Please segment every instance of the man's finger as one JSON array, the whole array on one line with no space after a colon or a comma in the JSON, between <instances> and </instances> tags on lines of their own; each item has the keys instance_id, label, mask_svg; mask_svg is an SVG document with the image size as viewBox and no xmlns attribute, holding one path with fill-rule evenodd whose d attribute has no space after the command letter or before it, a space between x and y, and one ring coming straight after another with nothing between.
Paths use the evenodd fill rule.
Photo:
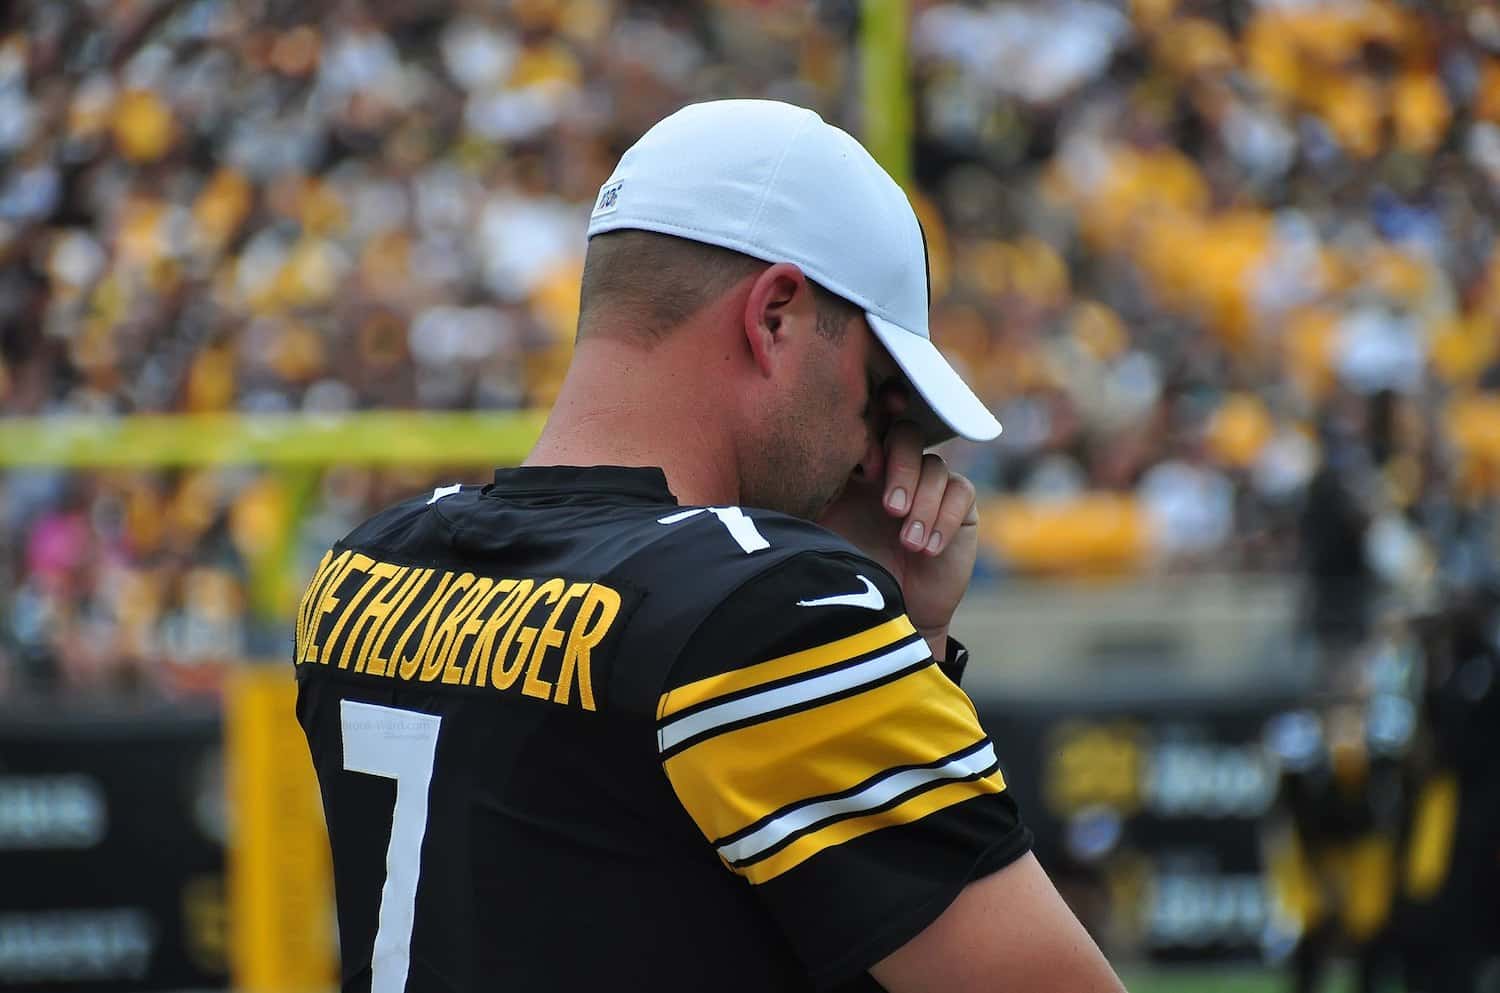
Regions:
<instances>
[{"instance_id":1,"label":"man's finger","mask_svg":"<svg viewBox=\"0 0 1500 993\"><path fill-rule=\"evenodd\" d=\"M886 469L884 485L884 506L892 516L905 517L910 511L922 469L922 436L919 428L911 422L899 421L892 426L886 437Z\"/></svg>"},{"instance_id":2,"label":"man's finger","mask_svg":"<svg viewBox=\"0 0 1500 993\"><path fill-rule=\"evenodd\" d=\"M923 457L921 474L910 511L902 528L902 541L910 550L919 551L925 547L938 519L949 482L949 472L942 458L933 452Z\"/></svg>"},{"instance_id":3,"label":"man's finger","mask_svg":"<svg viewBox=\"0 0 1500 993\"><path fill-rule=\"evenodd\" d=\"M972 482L962 475L950 472L940 508L925 547L927 553L934 556L939 555L961 526L977 524L976 490Z\"/></svg>"}]
</instances>

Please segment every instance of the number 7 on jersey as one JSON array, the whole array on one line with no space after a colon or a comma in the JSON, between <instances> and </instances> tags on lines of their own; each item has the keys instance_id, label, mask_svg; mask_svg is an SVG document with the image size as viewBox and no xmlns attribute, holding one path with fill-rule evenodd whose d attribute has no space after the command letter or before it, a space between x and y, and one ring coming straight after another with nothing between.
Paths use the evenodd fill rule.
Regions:
<instances>
[{"instance_id":1,"label":"number 7 on jersey","mask_svg":"<svg viewBox=\"0 0 1500 993\"><path fill-rule=\"evenodd\" d=\"M344 770L393 779L397 785L376 934L373 945L371 993L404 993L409 967L421 851L428 820L429 795L441 717L379 705L340 700Z\"/></svg>"}]
</instances>

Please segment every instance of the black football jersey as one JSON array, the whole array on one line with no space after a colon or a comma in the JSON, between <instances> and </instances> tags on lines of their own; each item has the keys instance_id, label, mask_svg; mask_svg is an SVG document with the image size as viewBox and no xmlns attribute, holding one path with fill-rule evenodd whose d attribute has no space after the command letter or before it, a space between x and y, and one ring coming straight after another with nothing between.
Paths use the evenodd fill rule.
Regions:
<instances>
[{"instance_id":1,"label":"black football jersey","mask_svg":"<svg viewBox=\"0 0 1500 993\"><path fill-rule=\"evenodd\" d=\"M471 993L482 991L749 991L878 988L866 971L933 921L968 882L1012 862L1031 845L970 701L933 659L906 615L893 577L837 536L798 518L750 508L678 506L657 468L505 468L485 487L442 487L376 515L328 551L301 601L294 646L299 716L317 770L332 848L345 991Z\"/></svg>"}]
</instances>

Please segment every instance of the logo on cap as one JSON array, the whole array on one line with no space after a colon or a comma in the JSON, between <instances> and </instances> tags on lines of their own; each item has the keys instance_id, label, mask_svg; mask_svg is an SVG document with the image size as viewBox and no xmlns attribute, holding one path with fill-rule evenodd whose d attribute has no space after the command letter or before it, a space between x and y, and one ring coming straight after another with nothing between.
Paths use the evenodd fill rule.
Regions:
<instances>
[{"instance_id":1,"label":"logo on cap","mask_svg":"<svg viewBox=\"0 0 1500 993\"><path fill-rule=\"evenodd\" d=\"M618 197L623 184L623 180L602 187L593 215L596 216L614 211L618 204Z\"/></svg>"}]
</instances>

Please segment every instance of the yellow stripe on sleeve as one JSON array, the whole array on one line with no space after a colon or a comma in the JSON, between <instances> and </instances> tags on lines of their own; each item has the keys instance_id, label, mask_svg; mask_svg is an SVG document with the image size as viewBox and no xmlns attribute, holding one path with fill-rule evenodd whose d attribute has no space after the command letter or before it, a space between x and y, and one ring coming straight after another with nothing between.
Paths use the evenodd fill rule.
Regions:
<instances>
[{"instance_id":1,"label":"yellow stripe on sleeve","mask_svg":"<svg viewBox=\"0 0 1500 993\"><path fill-rule=\"evenodd\" d=\"M889 645L915 633L915 629L905 614L859 633L819 646L736 670L704 678L670 691L660 698L657 718L662 720L688 708L721 696L747 689L844 661Z\"/></svg>"},{"instance_id":2,"label":"yellow stripe on sleeve","mask_svg":"<svg viewBox=\"0 0 1500 993\"><path fill-rule=\"evenodd\" d=\"M891 809L863 816L833 822L826 827L803 836L769 857L744 867L739 873L754 884L764 883L793 868L823 851L881 829L909 824L929 815L973 797L1002 792L1006 786L999 770L981 779L948 783L919 794Z\"/></svg>"},{"instance_id":3,"label":"yellow stripe on sleeve","mask_svg":"<svg viewBox=\"0 0 1500 993\"><path fill-rule=\"evenodd\" d=\"M670 757L663 765L678 797L708 840L723 838L792 803L847 790L893 767L934 762L980 741L984 736L970 701L935 665L930 664L903 677L836 701L756 723L703 740Z\"/></svg>"}]
</instances>

